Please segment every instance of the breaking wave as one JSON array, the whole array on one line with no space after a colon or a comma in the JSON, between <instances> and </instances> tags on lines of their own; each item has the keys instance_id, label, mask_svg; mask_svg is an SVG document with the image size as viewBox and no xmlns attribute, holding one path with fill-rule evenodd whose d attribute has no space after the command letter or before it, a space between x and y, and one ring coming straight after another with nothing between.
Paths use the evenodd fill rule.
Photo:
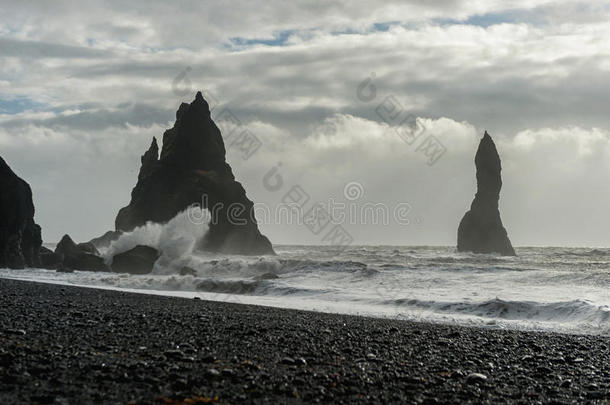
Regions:
<instances>
[{"instance_id":1,"label":"breaking wave","mask_svg":"<svg viewBox=\"0 0 610 405\"><path fill-rule=\"evenodd\" d=\"M107 264L111 263L114 256L129 250L139 245L144 245L156 248L161 254L155 265L153 272L159 274L170 273L177 268L188 266L199 242L207 231L207 226L193 223L189 218L186 210L164 224L148 223L120 236L117 240L112 242L109 247L101 252Z\"/></svg>"},{"instance_id":2,"label":"breaking wave","mask_svg":"<svg viewBox=\"0 0 610 405\"><path fill-rule=\"evenodd\" d=\"M496 298L480 302L447 302L401 299L395 300L393 304L445 313L465 314L493 319L522 320L544 322L584 322L602 325L610 321L610 309L607 305L599 306L583 300L578 300L559 302L544 303L529 301L507 301Z\"/></svg>"},{"instance_id":3,"label":"breaking wave","mask_svg":"<svg viewBox=\"0 0 610 405\"><path fill-rule=\"evenodd\" d=\"M276 246L277 256L254 257L214 254L197 249L208 228L190 222L185 212L165 224L147 224L123 235L101 253L109 264L113 256L139 245L151 246L162 252L151 274L137 275L86 272L60 273L48 270L13 271L0 268L0 277L180 296L322 311L518 329L543 330L610 335L610 250L574 248L520 248L516 257L459 253L452 247L434 247L358 246L342 249L330 246Z\"/></svg>"}]
</instances>

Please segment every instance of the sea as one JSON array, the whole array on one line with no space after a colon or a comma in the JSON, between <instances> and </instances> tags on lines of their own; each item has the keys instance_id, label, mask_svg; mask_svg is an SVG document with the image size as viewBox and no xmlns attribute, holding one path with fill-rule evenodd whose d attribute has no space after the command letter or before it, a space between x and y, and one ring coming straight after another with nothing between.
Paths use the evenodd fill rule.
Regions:
<instances>
[{"instance_id":1,"label":"sea","mask_svg":"<svg viewBox=\"0 0 610 405\"><path fill-rule=\"evenodd\" d=\"M149 224L123 236L101 252L110 265L113 255L141 244L153 246L163 252L150 275L137 275L78 271L67 273L37 269L14 270L0 269L0 277L5 278L172 296L324 312L492 328L610 336L610 249L551 247L519 247L515 258L489 254L458 253L454 246L312 246L274 245L277 255L256 257L216 254L197 250L198 242L205 231L204 227L191 225L184 216L178 216L166 225Z\"/></svg>"}]
</instances>

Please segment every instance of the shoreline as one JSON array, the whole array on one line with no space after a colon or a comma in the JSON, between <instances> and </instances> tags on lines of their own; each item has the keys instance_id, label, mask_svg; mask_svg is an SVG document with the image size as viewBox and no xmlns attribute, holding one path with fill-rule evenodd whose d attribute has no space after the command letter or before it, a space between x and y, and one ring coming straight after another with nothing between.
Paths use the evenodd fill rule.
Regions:
<instances>
[{"instance_id":1,"label":"shoreline","mask_svg":"<svg viewBox=\"0 0 610 405\"><path fill-rule=\"evenodd\" d=\"M610 338L601 336L505 330L317 312L101 289L5 279L0 279L0 340L0 402L53 403L206 403L323 402L402 403L441 402L557 402L590 401L601 403L610 400Z\"/></svg>"},{"instance_id":2,"label":"shoreline","mask_svg":"<svg viewBox=\"0 0 610 405\"><path fill-rule=\"evenodd\" d=\"M538 333L547 333L571 336L593 336L610 338L610 334L606 330L602 333L590 328L578 330L544 326L544 321L538 321L537 327L506 323L501 319L489 319L495 323L486 322L474 323L460 322L454 319L448 320L436 320L414 317L402 316L397 312L367 312L365 308L361 311L344 312L330 307L317 308L313 309L311 307L295 305L287 307L285 302L276 302L272 301L262 302L255 300L250 300L248 295L218 292L183 290L165 290L98 285L84 284L47 279L43 280L36 278L0 277L2 279L63 286L121 292L133 294L151 295L163 297L186 299L198 299L211 302L223 302L232 304L289 310L336 315L353 316L374 319L388 319L397 321L430 324L436 324L450 327L454 326L487 330L505 330ZM219 294L235 297L239 297L232 300L221 300L209 299L206 295L214 296ZM53 273L57 271L41 269ZM13 274L18 273L12 270ZM117 273L107 273L115 275Z\"/></svg>"}]
</instances>

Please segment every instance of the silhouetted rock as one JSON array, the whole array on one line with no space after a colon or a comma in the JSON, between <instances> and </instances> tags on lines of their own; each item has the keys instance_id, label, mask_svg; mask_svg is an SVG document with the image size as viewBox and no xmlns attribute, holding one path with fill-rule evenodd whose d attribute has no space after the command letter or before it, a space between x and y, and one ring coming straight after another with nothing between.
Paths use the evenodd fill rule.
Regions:
<instances>
[{"instance_id":1,"label":"silhouetted rock","mask_svg":"<svg viewBox=\"0 0 610 405\"><path fill-rule=\"evenodd\" d=\"M92 254L97 256L101 255L100 254L98 250L93 243L89 242L86 242L77 244L78 248L86 253Z\"/></svg>"},{"instance_id":2,"label":"silhouetted rock","mask_svg":"<svg viewBox=\"0 0 610 405\"><path fill-rule=\"evenodd\" d=\"M119 238L124 232L118 231L109 231L102 235L102 236L91 239L88 243L92 244L96 249L100 249L107 248L111 243Z\"/></svg>"},{"instance_id":3,"label":"silhouetted rock","mask_svg":"<svg viewBox=\"0 0 610 405\"><path fill-rule=\"evenodd\" d=\"M64 235L60 242L57 245L55 252L59 257L63 266L70 269L86 271L107 271L109 270L102 258L79 246L71 239L69 235Z\"/></svg>"},{"instance_id":4,"label":"silhouetted rock","mask_svg":"<svg viewBox=\"0 0 610 405\"><path fill-rule=\"evenodd\" d=\"M111 267L113 272L136 274L147 274L151 272L155 263L159 256L159 254L157 250L151 247L139 245L132 249L114 256Z\"/></svg>"},{"instance_id":5,"label":"silhouetted rock","mask_svg":"<svg viewBox=\"0 0 610 405\"><path fill-rule=\"evenodd\" d=\"M43 246L42 246L39 251L40 268L51 269L56 269L60 265L61 261L60 256L51 250Z\"/></svg>"},{"instance_id":6,"label":"silhouetted rock","mask_svg":"<svg viewBox=\"0 0 610 405\"><path fill-rule=\"evenodd\" d=\"M197 271L191 267L185 266L181 268L179 274L183 276L191 276L195 277L197 275Z\"/></svg>"},{"instance_id":7,"label":"silhouetted rock","mask_svg":"<svg viewBox=\"0 0 610 405\"><path fill-rule=\"evenodd\" d=\"M211 118L208 104L199 92L191 104L182 103L177 112L175 126L164 133L162 153L158 158L158 147L155 137L147 152L143 156L137 184L132 191L130 204L119 211L114 225L118 231L129 231L148 222L165 223L193 204L198 204L214 213L207 232L202 243L202 249L211 251L240 254L274 254L272 246L268 239L260 233L254 216L253 203L246 196L244 188L235 179L231 169L225 159L226 151L220 131Z\"/></svg>"},{"instance_id":8,"label":"silhouetted rock","mask_svg":"<svg viewBox=\"0 0 610 405\"><path fill-rule=\"evenodd\" d=\"M7 267L16 269L39 266L39 251L42 243L40 226L34 222L34 215L35 211L32 199L32 194L30 186L13 172L4 160L0 157L0 267Z\"/></svg>"},{"instance_id":9,"label":"silhouetted rock","mask_svg":"<svg viewBox=\"0 0 610 405\"><path fill-rule=\"evenodd\" d=\"M477 192L471 205L471 209L464 216L459 225L458 232L458 241L457 245L458 251L470 251L476 253L499 253L503 255L516 255L501 220L498 206L500 190L502 186L501 173L501 162L492 138L485 132L477 151L475 158L477 185Z\"/></svg>"},{"instance_id":10,"label":"silhouetted rock","mask_svg":"<svg viewBox=\"0 0 610 405\"><path fill-rule=\"evenodd\" d=\"M60 273L73 273L74 271L74 270L60 263L57 267L56 271Z\"/></svg>"},{"instance_id":11,"label":"silhouetted rock","mask_svg":"<svg viewBox=\"0 0 610 405\"><path fill-rule=\"evenodd\" d=\"M154 170L159 158L159 150L156 137L154 137L149 148L141 158L141 166L140 171L138 176L138 180L142 179L151 174Z\"/></svg>"}]
</instances>

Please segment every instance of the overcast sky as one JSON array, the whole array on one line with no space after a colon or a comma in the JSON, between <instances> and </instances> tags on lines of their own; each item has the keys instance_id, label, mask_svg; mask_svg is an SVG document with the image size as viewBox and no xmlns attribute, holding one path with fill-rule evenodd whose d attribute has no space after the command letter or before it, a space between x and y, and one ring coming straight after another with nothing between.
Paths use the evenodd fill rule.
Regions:
<instances>
[{"instance_id":1,"label":"overcast sky","mask_svg":"<svg viewBox=\"0 0 610 405\"><path fill-rule=\"evenodd\" d=\"M155 136L172 126L179 102L191 102L197 89L206 91L216 115L229 110L263 145L246 159L238 147L229 147L228 160L251 199L274 208L295 184L310 196L309 203L333 200L362 208L363 204L383 203L392 215L396 207L409 207L406 222L390 218L389 224L344 224L356 244L455 244L458 223L472 201L476 187L473 159L478 142L486 128L495 140L502 159L504 184L500 203L502 218L514 245L610 246L610 113L607 101L610 88L610 6L600 1L463 0L279 2L238 1L224 2L188 1L162 3L135 0L87 2L4 2L0 8L0 155L33 187L37 222L42 225L44 241L55 242L66 232L82 242L111 229L118 209L128 203L140 164L140 157ZM275 244L322 243L323 234L315 235L302 225L262 221L261 228ZM432 166L425 146L434 141L446 151ZM411 145L399 136L415 129L420 136ZM397 118L390 118L389 102L401 105ZM280 187L277 176L264 176L279 164ZM344 196L348 183L356 195ZM401 117L418 117L405 123Z\"/></svg>"}]
</instances>

